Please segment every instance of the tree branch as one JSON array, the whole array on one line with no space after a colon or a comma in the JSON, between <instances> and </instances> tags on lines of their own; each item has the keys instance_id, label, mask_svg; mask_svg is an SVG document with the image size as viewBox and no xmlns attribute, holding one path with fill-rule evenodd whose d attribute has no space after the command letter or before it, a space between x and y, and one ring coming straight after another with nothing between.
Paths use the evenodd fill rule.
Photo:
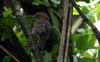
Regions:
<instances>
[{"instance_id":1,"label":"tree branch","mask_svg":"<svg viewBox=\"0 0 100 62\"><path fill-rule=\"evenodd\" d=\"M66 62L67 61L68 53L68 49L70 36L71 25L71 21L70 16L71 15L70 11L69 7L70 8L69 4L69 0L65 0L65 2L64 6L65 4L64 9L64 17L65 15L63 22L62 32L60 44L59 56L58 57L58 62Z\"/></svg>"},{"instance_id":2,"label":"tree branch","mask_svg":"<svg viewBox=\"0 0 100 62\"><path fill-rule=\"evenodd\" d=\"M1 45L0 44L0 49L4 51L7 55L11 56L16 62L20 62L20 60L19 60L12 54L6 49Z\"/></svg>"},{"instance_id":3,"label":"tree branch","mask_svg":"<svg viewBox=\"0 0 100 62\"><path fill-rule=\"evenodd\" d=\"M72 6L70 2L69 1L68 7L69 11L68 9L68 14L67 18L68 16L67 23L67 30L66 35L67 33L66 39L66 43L67 41L66 45L65 58L64 62L67 62L67 58L69 57L68 55L70 54L68 54L69 52L69 51L73 50L68 48L72 46L70 46L71 40L70 42L71 31L71 27L72 21L71 23L72 19L72 14L73 10L72 12ZM73 61L73 57L72 56L73 56L72 52L70 55L72 55L70 56L71 58L69 59L72 59L71 62Z\"/></svg>"},{"instance_id":4,"label":"tree branch","mask_svg":"<svg viewBox=\"0 0 100 62\"><path fill-rule=\"evenodd\" d=\"M95 35L99 42L100 45L100 32L99 31L94 24L92 24L88 18L84 15L76 3L72 0L69 1L72 3L72 4L76 9L79 13L80 15L83 19L92 29Z\"/></svg>"}]
</instances>

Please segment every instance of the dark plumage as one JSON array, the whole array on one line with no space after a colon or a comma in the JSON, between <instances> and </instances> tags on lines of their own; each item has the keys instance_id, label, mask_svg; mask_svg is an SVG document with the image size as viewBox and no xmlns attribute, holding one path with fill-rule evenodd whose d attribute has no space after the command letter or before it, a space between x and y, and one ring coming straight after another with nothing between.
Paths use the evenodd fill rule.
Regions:
<instances>
[{"instance_id":1,"label":"dark plumage","mask_svg":"<svg viewBox=\"0 0 100 62\"><path fill-rule=\"evenodd\" d=\"M33 28L34 35L38 37L39 41L38 46L37 44L37 48L39 48L39 50L43 50L45 46L46 40L49 38L51 29L49 18L47 14L43 12L39 12L37 13L32 17L34 17L36 21Z\"/></svg>"}]
</instances>

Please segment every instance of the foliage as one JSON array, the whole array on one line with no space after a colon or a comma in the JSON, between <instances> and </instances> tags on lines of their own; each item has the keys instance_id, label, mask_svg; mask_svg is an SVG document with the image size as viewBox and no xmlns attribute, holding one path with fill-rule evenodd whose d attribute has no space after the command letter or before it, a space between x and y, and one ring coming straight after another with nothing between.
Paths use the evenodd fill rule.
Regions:
<instances>
[{"instance_id":1,"label":"foliage","mask_svg":"<svg viewBox=\"0 0 100 62\"><path fill-rule=\"evenodd\" d=\"M35 1L37 2L32 2L32 4L37 6L42 5L44 5L48 7L50 6L48 2L44 1Z\"/></svg>"},{"instance_id":2,"label":"foliage","mask_svg":"<svg viewBox=\"0 0 100 62\"><path fill-rule=\"evenodd\" d=\"M91 30L88 30L88 31L81 34L73 34L71 38L72 38L72 42L73 40L76 44L76 48L79 50L85 51L93 46L94 46L95 40L96 40L95 36Z\"/></svg>"},{"instance_id":3,"label":"foliage","mask_svg":"<svg viewBox=\"0 0 100 62\"><path fill-rule=\"evenodd\" d=\"M10 62L11 57L9 56L5 56L2 61L3 62Z\"/></svg>"},{"instance_id":4,"label":"foliage","mask_svg":"<svg viewBox=\"0 0 100 62\"><path fill-rule=\"evenodd\" d=\"M81 60L80 58L81 61L82 62L97 62L97 59L95 55L97 52L92 53L92 56L90 53L92 52L88 52L92 50L90 49L95 49L95 51L99 50L99 49L96 42L97 42L94 34L90 28L90 27L87 26L87 24L83 24L88 27L83 28L85 27L81 28L78 28L77 33L76 34L72 34L72 37L71 38L74 43L75 43L74 50L76 53L77 55L78 53L80 57L82 56ZM94 1L90 0L92 1L89 3L85 3L87 2L81 1L77 2L77 3L80 7L84 14L86 14L86 15L92 23L96 25L99 30L99 26L98 28L99 25L98 25L100 21L100 16L98 15L100 11L99 12L100 8L98 8L98 5L100 7L100 3L97 3L100 1ZM77 11L76 12L75 8L73 8L73 14L75 15L79 15ZM96 43L96 48L95 46Z\"/></svg>"},{"instance_id":5,"label":"foliage","mask_svg":"<svg viewBox=\"0 0 100 62\"><path fill-rule=\"evenodd\" d=\"M95 47L96 38L94 34L90 28L90 27L87 26L87 24L82 24L86 26L84 29L84 26L78 28L76 33L71 35L71 39L75 45L72 46L74 49L75 54L77 57L79 53L79 57L81 61L82 62L96 62L97 60L98 59L93 57L95 56L93 56L88 52L87 51L91 49L100 50L100 48L97 46ZM33 7L34 5L37 6L43 5L47 7L48 9L48 13L50 17L52 25L51 27L53 28L51 30L55 33L52 37L54 36L54 39L51 40L57 43L55 44L54 44L52 49L50 50L52 51L48 51L46 50L40 53L43 53L44 61L45 62L54 62L52 61L57 60L57 55L59 50L59 46L61 34L59 26L59 20L56 16L54 12L54 11L58 10L58 6L60 5L61 1L62 0L51 0L51 2L49 2L46 0L42 1L38 1L32 2ZM26 37L23 35L23 31L20 25L20 23L16 18L16 17L12 15L13 12L10 7L7 11L3 11L2 14L3 16L0 21L0 34L1 38L0 42L1 40L2 42L6 40L7 39L13 40L11 38L11 33L9 28L11 28L16 35L19 41L17 42L20 42L23 46L23 47L25 50L28 44ZM89 21L90 19L92 23L96 25L96 23L99 23L100 21L100 5L99 1L96 1L96 3L94 3L95 1L90 0L90 3L85 3L87 2L81 1L77 2L77 4L78 4L80 8L83 12L89 19ZM30 26L31 29L35 21L33 18L25 16L27 17L25 18L29 21L27 21ZM10 58L12 57L6 56L5 56L2 61L3 62L10 62ZM77 9L73 8L73 15L75 16L80 14L75 10ZM54 4L51 6L50 3ZM34 62L34 59L32 59L33 61ZM96 51L95 54L97 53ZM53 8L51 7L53 6ZM100 29L99 27L98 29ZM33 56L32 58L34 58Z\"/></svg>"},{"instance_id":6,"label":"foliage","mask_svg":"<svg viewBox=\"0 0 100 62\"><path fill-rule=\"evenodd\" d=\"M3 16L5 17L12 14L12 11L9 7L8 11L3 12Z\"/></svg>"}]
</instances>

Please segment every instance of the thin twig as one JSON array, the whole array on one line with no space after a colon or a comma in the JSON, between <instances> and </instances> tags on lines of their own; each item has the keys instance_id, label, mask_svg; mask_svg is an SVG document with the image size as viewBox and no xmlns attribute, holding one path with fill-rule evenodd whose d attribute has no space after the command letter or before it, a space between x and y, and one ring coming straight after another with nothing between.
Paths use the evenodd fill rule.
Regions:
<instances>
[{"instance_id":1,"label":"thin twig","mask_svg":"<svg viewBox=\"0 0 100 62\"><path fill-rule=\"evenodd\" d=\"M7 55L11 56L16 62L20 62L20 60L19 60L12 54L6 49L1 45L0 44L0 49L4 51Z\"/></svg>"},{"instance_id":2,"label":"thin twig","mask_svg":"<svg viewBox=\"0 0 100 62\"><path fill-rule=\"evenodd\" d=\"M78 11L80 15L83 19L92 29L95 35L99 42L100 45L100 32L99 31L93 23L91 23L91 21L85 16L76 3L72 0L69 1L72 3L72 4L76 9Z\"/></svg>"}]
</instances>

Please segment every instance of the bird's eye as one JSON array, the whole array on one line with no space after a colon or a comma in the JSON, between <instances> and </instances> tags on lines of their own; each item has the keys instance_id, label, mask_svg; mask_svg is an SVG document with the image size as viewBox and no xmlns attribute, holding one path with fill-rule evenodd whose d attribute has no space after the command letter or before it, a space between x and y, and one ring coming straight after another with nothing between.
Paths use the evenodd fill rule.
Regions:
<instances>
[{"instance_id":1,"label":"bird's eye","mask_svg":"<svg viewBox=\"0 0 100 62\"><path fill-rule=\"evenodd\" d=\"M40 22L37 21L36 24L39 25L40 25Z\"/></svg>"}]
</instances>

